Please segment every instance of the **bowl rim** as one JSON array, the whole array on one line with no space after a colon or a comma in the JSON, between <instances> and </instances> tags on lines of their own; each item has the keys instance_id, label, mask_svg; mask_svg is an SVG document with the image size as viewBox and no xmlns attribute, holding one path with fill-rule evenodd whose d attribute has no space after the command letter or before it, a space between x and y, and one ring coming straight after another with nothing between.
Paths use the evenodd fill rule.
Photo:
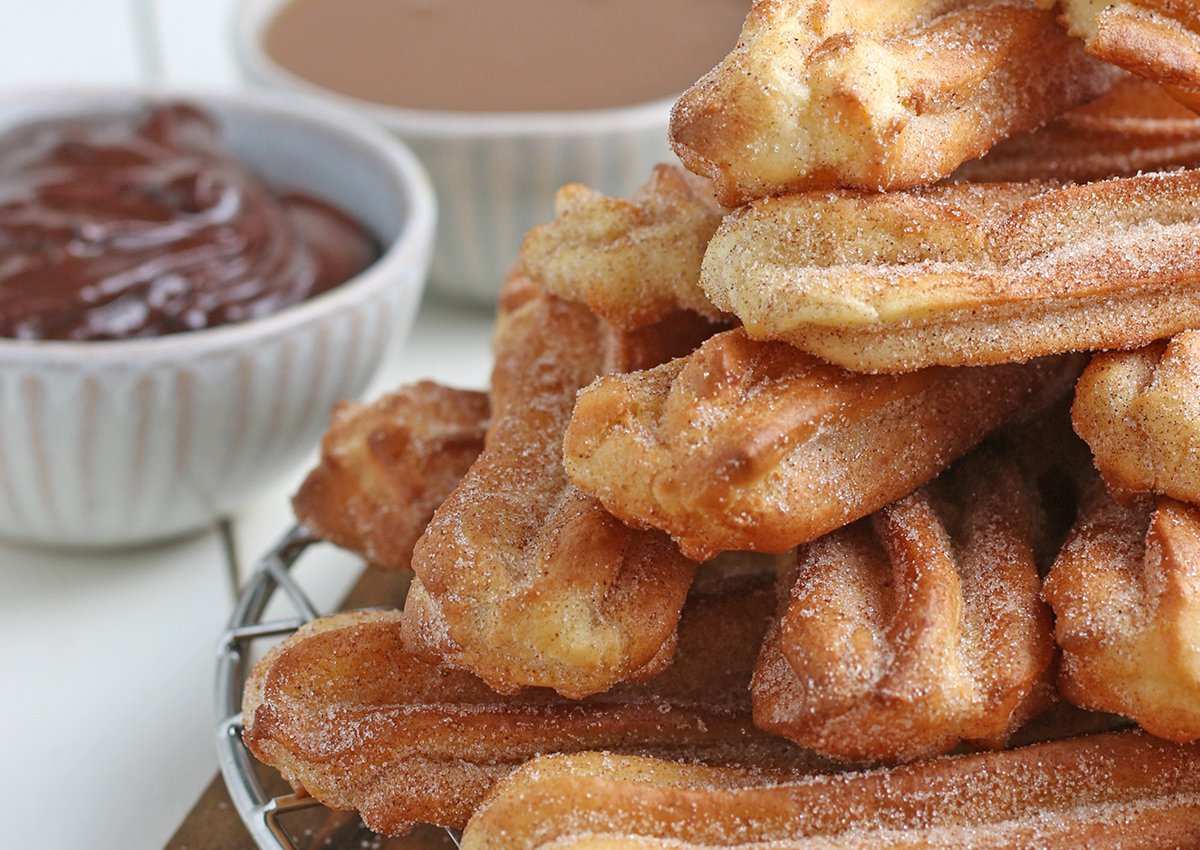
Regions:
<instances>
[{"instance_id":1,"label":"bowl rim","mask_svg":"<svg viewBox=\"0 0 1200 850\"><path fill-rule=\"evenodd\" d=\"M277 116L348 138L357 147L372 155L381 172L387 173L394 187L400 192L406 210L397 235L374 262L358 274L324 292L260 318L161 336L111 340L21 340L0 336L0 359L38 359L66 362L128 359L135 356L168 355L171 359L234 346L252 339L281 334L361 301L365 296L395 283L399 268L426 266L415 286L423 286L435 231L437 204L431 181L417 157L403 142L358 116L337 107L264 90L191 87L168 85L118 86L60 86L7 89L0 93L0 104L29 103L48 117L79 102L101 112L108 106L177 99L220 109L227 107Z\"/></svg>"},{"instance_id":2,"label":"bowl rim","mask_svg":"<svg viewBox=\"0 0 1200 850\"><path fill-rule=\"evenodd\" d=\"M573 110L496 112L413 109L377 103L341 93L316 84L276 63L265 50L263 36L278 11L291 0L239 0L233 19L233 40L235 57L248 79L358 111L390 130L414 139L576 136L608 135L645 130L664 124L664 118L682 92L677 92L660 98L619 107Z\"/></svg>"}]
</instances>

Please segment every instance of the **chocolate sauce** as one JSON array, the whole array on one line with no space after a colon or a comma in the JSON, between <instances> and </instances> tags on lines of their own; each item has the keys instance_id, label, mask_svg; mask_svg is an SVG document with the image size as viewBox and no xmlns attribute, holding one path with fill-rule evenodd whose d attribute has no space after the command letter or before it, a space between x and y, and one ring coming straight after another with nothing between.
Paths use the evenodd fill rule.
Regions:
<instances>
[{"instance_id":1,"label":"chocolate sauce","mask_svg":"<svg viewBox=\"0 0 1200 850\"><path fill-rule=\"evenodd\" d=\"M23 339L102 340L157 336L206 328L266 316L343 283L379 257L378 245L359 224L323 200L301 193L276 194L247 171L223 145L214 121L194 107L169 103L128 114L59 119L24 126L0 136L0 337Z\"/></svg>"}]
</instances>

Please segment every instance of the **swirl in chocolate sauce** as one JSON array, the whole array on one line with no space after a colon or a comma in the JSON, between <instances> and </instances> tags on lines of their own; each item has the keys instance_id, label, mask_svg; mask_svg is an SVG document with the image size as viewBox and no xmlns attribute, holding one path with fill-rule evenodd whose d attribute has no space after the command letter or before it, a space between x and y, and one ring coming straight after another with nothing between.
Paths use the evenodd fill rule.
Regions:
<instances>
[{"instance_id":1,"label":"swirl in chocolate sauce","mask_svg":"<svg viewBox=\"0 0 1200 850\"><path fill-rule=\"evenodd\" d=\"M240 165L222 143L216 124L196 107L167 103L130 114L60 119L22 126L0 137L0 337L23 339L102 340L168 335L266 316L345 282L378 258L378 245L358 223L323 200L301 193L274 193Z\"/></svg>"}]
</instances>

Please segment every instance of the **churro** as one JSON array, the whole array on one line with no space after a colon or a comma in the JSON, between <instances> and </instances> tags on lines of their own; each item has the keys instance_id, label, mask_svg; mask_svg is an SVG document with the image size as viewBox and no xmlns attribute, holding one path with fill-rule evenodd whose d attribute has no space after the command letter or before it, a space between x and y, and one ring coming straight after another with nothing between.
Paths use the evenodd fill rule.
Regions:
<instances>
[{"instance_id":1,"label":"churro","mask_svg":"<svg viewBox=\"0 0 1200 850\"><path fill-rule=\"evenodd\" d=\"M604 691L621 681L649 678L670 663L675 627L695 567L663 534L629 529L567 480L562 463L562 439L578 390L606 371L647 366L690 349L711 330L706 321L686 313L635 333L619 333L582 306L539 293L499 317L491 395L492 417L482 454L437 512L415 549L412 566L416 573L407 620L415 643L455 665L476 673L498 691L510 693L525 685L547 686L573 698Z\"/></svg>"},{"instance_id":2,"label":"churro","mask_svg":"<svg viewBox=\"0 0 1200 850\"><path fill-rule=\"evenodd\" d=\"M683 95L673 110L670 132L675 151L690 170L714 179L720 201L731 208L758 197L806 189L838 187L898 189L936 182L1010 135L1035 128L1063 112L1104 92L1116 77L1112 69L1087 57L1080 45L1059 27L1051 14L1021 2L952 2L945 0L864 3L853 0L755 0L735 50Z\"/></svg>"},{"instance_id":3,"label":"churro","mask_svg":"<svg viewBox=\"0 0 1200 850\"><path fill-rule=\"evenodd\" d=\"M1036 0L1044 8L1058 10L1062 21L1072 34L1082 39L1088 54L1164 85L1183 103L1200 111L1200 9L1190 0Z\"/></svg>"},{"instance_id":4,"label":"churro","mask_svg":"<svg viewBox=\"0 0 1200 850\"><path fill-rule=\"evenodd\" d=\"M927 366L1013 362L1064 351L1134 348L1200 323L1200 170L1058 187L1046 183L952 184L911 192L868 195L854 192L808 193L761 201L727 216L705 253L701 282L714 304L740 317L751 337L783 340L848 369L873 372L909 371Z\"/></svg>"},{"instance_id":5,"label":"churro","mask_svg":"<svg viewBox=\"0 0 1200 850\"><path fill-rule=\"evenodd\" d=\"M1154 850L1195 847L1200 830L1200 747L1161 742L1138 732L1118 732L1075 738L1009 751L936 759L888 770L781 781L778 777L747 777L732 770L594 753L541 757L505 779L470 821L462 838L462 850L530 850L541 847L637 848L770 847L791 850L842 850L876 848L1099 848Z\"/></svg>"},{"instance_id":6,"label":"churro","mask_svg":"<svg viewBox=\"0 0 1200 850\"><path fill-rule=\"evenodd\" d=\"M905 761L947 752L964 739L980 746L1002 747L1014 730L1052 702L1053 629L1049 610L1040 599L1041 584L1035 554L1046 525L1038 493L1019 467L1015 454L989 446L976 451L931 484L860 521L801 548L787 602L764 644L753 682L755 724L828 756L851 762Z\"/></svg>"},{"instance_id":7,"label":"churro","mask_svg":"<svg viewBox=\"0 0 1200 850\"><path fill-rule=\"evenodd\" d=\"M1111 489L1123 497L1149 493L1162 494L1194 504L1200 504L1200 331L1190 331L1135 351L1106 353L1095 356L1077 384L1073 414L1076 429L1093 450L1095 463Z\"/></svg>"},{"instance_id":8,"label":"churro","mask_svg":"<svg viewBox=\"0 0 1200 850\"><path fill-rule=\"evenodd\" d=\"M245 740L257 755L327 805L358 811L377 832L399 835L417 821L462 827L464 850L956 848L1200 848L1200 509L1167 496L1200 501L1200 325L1200 114L1200 42L1200 11L1188 0L754 0L736 48L680 98L671 115L671 143L688 171L663 165L627 200L572 184L558 191L556 219L531 231L501 292L489 397L441 395L342 411L327 437L322 463L295 503L311 528L393 568L411 560L414 574L403 611L347 613L313 623L269 653L247 683ZM1067 412L1071 388L1095 352L1075 395L1074 422L1120 502L1105 489Z\"/></svg>"},{"instance_id":9,"label":"churro","mask_svg":"<svg viewBox=\"0 0 1200 850\"><path fill-rule=\"evenodd\" d=\"M1002 141L983 158L963 164L952 176L953 180L981 183L1044 180L1083 182L1136 175L1147 172L1200 167L1200 116L1176 101L1160 85L1129 75L1098 99L1074 109L1036 131Z\"/></svg>"},{"instance_id":10,"label":"churro","mask_svg":"<svg viewBox=\"0 0 1200 850\"><path fill-rule=\"evenodd\" d=\"M314 622L278 646L257 666L247 686L244 709L246 743L258 757L330 807L360 811L369 827L383 834L400 834L417 822L461 828L493 783L536 754L596 748L766 769L801 769L815 762L795 748L754 728L750 719L749 680L763 632L774 604L773 573L744 555L734 569L725 573L720 565L705 565L706 576L690 594L679 624L679 646L673 666L647 685L621 685L605 694L574 703L543 689L528 689L515 696L498 696L471 673L442 669L411 651L397 611L348 612Z\"/></svg>"},{"instance_id":11,"label":"churro","mask_svg":"<svg viewBox=\"0 0 1200 850\"><path fill-rule=\"evenodd\" d=\"M320 459L292 499L296 518L316 536L359 554L372 566L384 569L408 568L414 545L433 515L480 453L488 415L488 401L485 393L454 389L426 381L404 387L369 404L339 403L322 440Z\"/></svg>"},{"instance_id":12,"label":"churro","mask_svg":"<svg viewBox=\"0 0 1200 850\"><path fill-rule=\"evenodd\" d=\"M717 319L721 316L699 287L700 264L707 244L725 212L715 201L711 183L677 167L660 165L629 200L611 198L575 183L563 187L556 194L556 220L532 229L522 242L521 257L531 277L548 292L589 305L593 311L615 325L631 329L662 320L674 311L689 310Z\"/></svg>"},{"instance_id":13,"label":"churro","mask_svg":"<svg viewBox=\"0 0 1200 850\"><path fill-rule=\"evenodd\" d=\"M1097 479L1089 491L1078 522L1045 582L1044 592L1056 615L1056 637L1064 655L1059 684L1064 697L1083 707L1124 714L1155 735L1178 741L1200 740L1200 510L1164 497L1151 506L1123 506L1114 502Z\"/></svg>"},{"instance_id":14,"label":"churro","mask_svg":"<svg viewBox=\"0 0 1200 850\"><path fill-rule=\"evenodd\" d=\"M812 540L876 510L926 483L1010 416L1067 391L1078 372L1077 358L1057 358L1024 365L932 370L885 377L857 374L829 365L786 344L751 340L739 329L715 335L691 355L645 372L605 377L580 394L564 443L566 470L574 481L627 523L666 530L688 555L700 561L724 550L781 551Z\"/></svg>"}]
</instances>

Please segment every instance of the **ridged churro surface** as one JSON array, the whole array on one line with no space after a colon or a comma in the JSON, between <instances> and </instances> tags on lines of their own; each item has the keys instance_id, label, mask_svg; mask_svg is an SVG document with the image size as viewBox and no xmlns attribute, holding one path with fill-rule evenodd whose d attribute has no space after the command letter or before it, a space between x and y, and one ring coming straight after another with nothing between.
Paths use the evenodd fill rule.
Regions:
<instances>
[{"instance_id":1,"label":"ridged churro surface","mask_svg":"<svg viewBox=\"0 0 1200 850\"><path fill-rule=\"evenodd\" d=\"M846 368L886 373L930 366L1013 362L1064 351L1134 348L1200 323L1200 170L1065 186L1043 183L953 184L900 193L813 192L760 201L728 216L706 250L700 281L715 305L738 316L752 337L783 340Z\"/></svg>"},{"instance_id":2,"label":"ridged churro surface","mask_svg":"<svg viewBox=\"0 0 1200 850\"><path fill-rule=\"evenodd\" d=\"M1044 592L1056 615L1056 637L1064 655L1059 687L1065 697L1080 706L1127 715L1155 735L1178 741L1200 740L1200 509L1165 498L1140 506L1117 505L1097 480L1090 489L1079 520L1046 580Z\"/></svg>"},{"instance_id":3,"label":"ridged churro surface","mask_svg":"<svg viewBox=\"0 0 1200 850\"><path fill-rule=\"evenodd\" d=\"M1039 180L1081 182L1133 176L1139 173L1200 167L1200 116L1174 99L1162 86L1128 75L1099 98L1074 109L1036 131L1004 140L979 160L966 163L951 176L952 180L982 183Z\"/></svg>"},{"instance_id":4,"label":"ridged churro surface","mask_svg":"<svg viewBox=\"0 0 1200 850\"><path fill-rule=\"evenodd\" d=\"M442 668L416 654L406 640L398 611L347 612L312 623L271 652L256 668L247 687L244 709L246 742L260 759L278 768L286 778L333 808L359 810L373 830L386 834L402 834L416 821L461 828L493 782L537 754L595 748L765 769L801 769L817 763L783 741L754 729L750 716L749 680L763 632L774 605L773 575L761 556L740 556L735 563L703 565L706 573L689 597L679 627L679 646L673 666L646 685L624 685L584 701L572 702L544 689L528 689L514 696L500 696L470 673Z\"/></svg>"},{"instance_id":5,"label":"ridged churro surface","mask_svg":"<svg viewBox=\"0 0 1200 850\"><path fill-rule=\"evenodd\" d=\"M935 759L888 770L781 781L778 777L746 777L730 770L595 753L537 758L501 784L463 832L462 850L532 850L539 847L642 848L784 848L798 850L850 850L854 848L1009 848L1113 848L1151 850L1196 848L1200 827L1200 748L1158 741L1138 732L1121 732L1076 738L1003 752Z\"/></svg>"},{"instance_id":6,"label":"ridged churro surface","mask_svg":"<svg viewBox=\"0 0 1200 850\"><path fill-rule=\"evenodd\" d=\"M1040 495L1018 466L1017 451L988 446L975 452L929 485L858 522L802 547L786 602L762 649L753 684L756 724L831 757L853 762L905 761L947 752L964 739L985 747L1002 747L1015 729L1052 702L1053 627L1049 610L1042 601L1036 553L1048 525Z\"/></svg>"},{"instance_id":7,"label":"ridged churro surface","mask_svg":"<svg viewBox=\"0 0 1200 850\"><path fill-rule=\"evenodd\" d=\"M1043 8L1054 8L1072 34L1082 39L1088 53L1095 57L1167 86L1178 100L1200 111L1200 7L1190 0L1036 0Z\"/></svg>"},{"instance_id":8,"label":"ridged churro surface","mask_svg":"<svg viewBox=\"0 0 1200 850\"><path fill-rule=\"evenodd\" d=\"M564 185L556 196L556 220L532 229L522 242L521 257L531 277L550 293L587 304L599 315L621 328L637 328L663 319L676 310L689 310L717 319L720 315L699 286L700 267L706 245L725 214L714 198L711 182L676 167L660 165L629 200L612 198L577 184Z\"/></svg>"},{"instance_id":9,"label":"ridged churro surface","mask_svg":"<svg viewBox=\"0 0 1200 850\"><path fill-rule=\"evenodd\" d=\"M724 550L780 551L814 539L878 509L927 482L1012 415L1066 391L1079 371L1074 357L984 368L936 369L900 375L875 376L846 372L784 343L751 341L740 329L713 336L691 355L645 372L605 377L581 393L564 441L566 470L574 481L627 523L666 530L690 556L702 559Z\"/></svg>"},{"instance_id":10,"label":"ridged churro surface","mask_svg":"<svg viewBox=\"0 0 1200 850\"><path fill-rule=\"evenodd\" d=\"M1096 354L1077 384L1073 413L1075 428L1091 447L1096 465L1110 487L1120 495L1161 494L1194 504L1200 504L1200 331L1185 331L1169 341L1159 341L1137 351Z\"/></svg>"},{"instance_id":11,"label":"ridged churro surface","mask_svg":"<svg viewBox=\"0 0 1200 850\"><path fill-rule=\"evenodd\" d=\"M551 296L526 293L515 308L501 313L496 335L491 397L492 417L482 454L437 512L413 553L414 582L407 610L412 639L434 655L478 675L499 691L510 692L527 685L550 687L571 698L601 692L622 681L648 678L670 663L677 620L695 568L661 532L632 530L608 513L599 502L570 483L563 469L561 443L579 389L604 372L649 366L690 349L709 332L709 323L689 313L634 333L619 333L583 306Z\"/></svg>"},{"instance_id":12,"label":"ridged churro surface","mask_svg":"<svg viewBox=\"0 0 1200 850\"><path fill-rule=\"evenodd\" d=\"M408 568L413 548L439 505L448 496L481 451L488 417L488 401L486 393L458 390L426 381L406 386L369 404L339 403L322 440L320 460L292 499L297 519L315 535L359 554L371 565L383 569Z\"/></svg>"},{"instance_id":13,"label":"ridged churro surface","mask_svg":"<svg viewBox=\"0 0 1200 850\"><path fill-rule=\"evenodd\" d=\"M670 132L674 148L688 169L714 179L719 199L730 208L757 197L813 188L900 189L936 182L1008 136L1035 128L1065 111L1104 92L1116 77L1111 68L1088 58L1080 45L1056 24L1053 15L1025 2L964 2L960 0L756 0L736 46L725 59L684 94L673 109Z\"/></svg>"}]
</instances>

